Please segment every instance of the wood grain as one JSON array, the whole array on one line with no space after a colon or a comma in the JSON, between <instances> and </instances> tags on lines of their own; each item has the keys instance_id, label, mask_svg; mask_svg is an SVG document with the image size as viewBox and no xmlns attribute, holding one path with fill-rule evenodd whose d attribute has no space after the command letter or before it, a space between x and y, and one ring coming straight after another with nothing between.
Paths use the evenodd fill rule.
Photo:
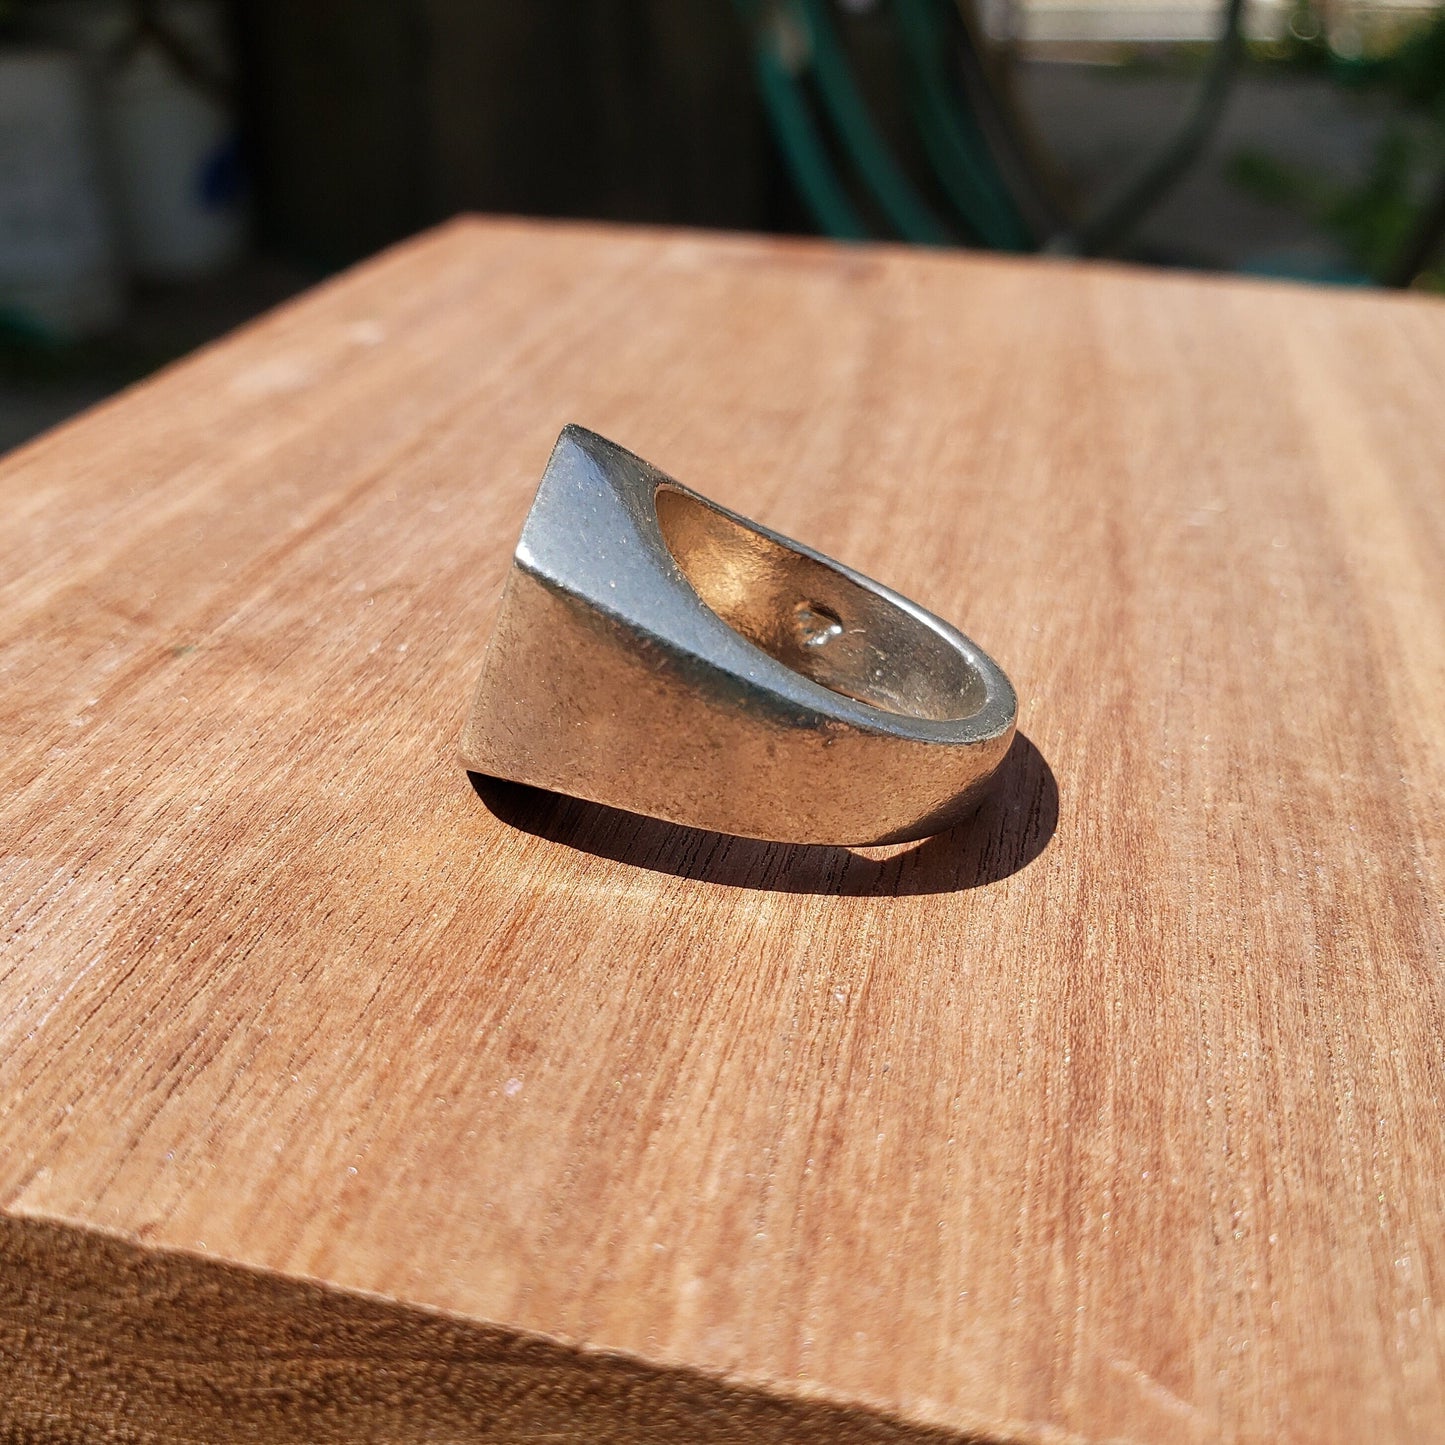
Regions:
<instances>
[{"instance_id":1,"label":"wood grain","mask_svg":"<svg viewBox=\"0 0 1445 1445\"><path fill-rule=\"evenodd\" d=\"M465 221L389 254L13 456L1 469L0 556L0 1433L19 1438L883 1439L1424 1441L1445 1439L1445 428L1445 309L1434 302L1016 261L698 236ZM865 855L727 841L464 777L453 754L511 546L555 433L571 419L610 435L710 496L860 567L966 628L1015 678L1026 740L976 824L914 847Z\"/></svg>"}]
</instances>

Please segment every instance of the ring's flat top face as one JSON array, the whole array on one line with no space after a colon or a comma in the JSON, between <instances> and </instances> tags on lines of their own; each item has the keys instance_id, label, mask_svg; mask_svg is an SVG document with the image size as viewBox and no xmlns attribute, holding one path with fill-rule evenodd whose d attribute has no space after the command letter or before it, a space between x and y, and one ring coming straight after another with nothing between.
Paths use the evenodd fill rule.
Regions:
<instances>
[{"instance_id":1,"label":"ring's flat top face","mask_svg":"<svg viewBox=\"0 0 1445 1445\"><path fill-rule=\"evenodd\" d=\"M1013 739L1017 700L998 665L955 628L861 574L691 493L634 454L583 427L567 426L556 443L520 538L459 751L466 768L699 829L793 843L869 844L917 839L953 826L978 806Z\"/></svg>"},{"instance_id":2,"label":"ring's flat top face","mask_svg":"<svg viewBox=\"0 0 1445 1445\"><path fill-rule=\"evenodd\" d=\"M1439 1445L1445 1413L1445 586L1445 309L1436 301L1079 265L743 238L467 221L407 243L0 463L0 1440L417 1441L1133 1445ZM570 418L626 444L688 489L883 583L972 636L1018 685L1021 731L975 814L927 840L872 850L746 840L465 775L455 747L553 440ZM883 748L848 777L879 777L898 742L975 728L969 684L943 667L874 673L888 618L821 574L649 489L634 514L589 519L585 595L628 593L616 552L653 526L691 649L706 659L728 635L760 732L668 767L749 786L787 745L795 706L848 710L850 747L876 729ZM577 723L597 764L627 753L691 674L680 650L626 652L588 707L518 668L517 748ZM522 572L561 643L648 600L582 607L543 579L541 553ZM754 550L780 602L763 614L727 589ZM579 445L562 522L598 476Z\"/></svg>"}]
</instances>

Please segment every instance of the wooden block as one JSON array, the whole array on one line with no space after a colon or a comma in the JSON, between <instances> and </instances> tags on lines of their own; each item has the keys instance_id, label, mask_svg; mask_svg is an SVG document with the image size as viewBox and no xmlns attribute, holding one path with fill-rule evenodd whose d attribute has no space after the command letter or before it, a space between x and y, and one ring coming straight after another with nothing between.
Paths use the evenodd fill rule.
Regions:
<instances>
[{"instance_id":1,"label":"wooden block","mask_svg":"<svg viewBox=\"0 0 1445 1445\"><path fill-rule=\"evenodd\" d=\"M1445 897L1444 310L1432 301L1032 262L733 238L464 221L382 257L9 458L0 515L0 1436L21 1439L1131 1440L1410 1441L1445 1438ZM1024 741L975 824L919 845L867 854L727 841L464 777L453 754L511 547L552 441L569 419L600 430L713 497L872 573L967 629L1018 683Z\"/></svg>"}]
</instances>

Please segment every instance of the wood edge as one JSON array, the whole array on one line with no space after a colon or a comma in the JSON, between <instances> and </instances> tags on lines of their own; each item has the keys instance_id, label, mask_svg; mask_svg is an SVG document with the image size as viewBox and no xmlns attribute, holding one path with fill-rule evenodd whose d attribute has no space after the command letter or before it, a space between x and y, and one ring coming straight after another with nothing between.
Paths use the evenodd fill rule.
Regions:
<instances>
[{"instance_id":1,"label":"wood edge","mask_svg":"<svg viewBox=\"0 0 1445 1445\"><path fill-rule=\"evenodd\" d=\"M361 281L378 278L398 265L409 265L417 254L454 244L457 237L475 231L481 218L462 215L432 228L407 236L364 258L318 279L299 291L135 379L80 410L0 454L0 478L31 463L57 443L67 442L74 431L91 426L97 419L127 405L135 393L146 389L249 336L284 321L302 319L307 313L324 307L340 291L348 290Z\"/></svg>"},{"instance_id":2,"label":"wood edge","mask_svg":"<svg viewBox=\"0 0 1445 1445\"><path fill-rule=\"evenodd\" d=\"M696 1442L837 1442L841 1445L932 1445L1018 1438L911 1423L870 1407L780 1392L613 1352L582 1347L388 1299L177 1251L146 1247L83 1225L0 1213L0 1438L33 1441L347 1441L378 1439L572 1440L622 1445L671 1437Z\"/></svg>"},{"instance_id":3,"label":"wood edge","mask_svg":"<svg viewBox=\"0 0 1445 1445\"><path fill-rule=\"evenodd\" d=\"M803 260L890 259L948 267L959 265L1008 273L1062 272L1102 278L1131 278L1168 288L1205 289L1249 297L1272 294L1328 300L1331 306L1407 308L1417 310L1445 307L1445 297L1427 292L1371 286L1354 286L1256 273L1166 266L1110 257L1084 257L1045 252L1001 252L962 246L922 246L898 240L839 240L816 234L778 233L554 216L527 216L523 214L460 212L441 224L356 264L362 267L398 248L438 234L513 233L523 236L549 232L566 235L700 242L721 250L736 250L739 255L770 252Z\"/></svg>"},{"instance_id":4,"label":"wood edge","mask_svg":"<svg viewBox=\"0 0 1445 1445\"><path fill-rule=\"evenodd\" d=\"M134 381L0 455L0 476L34 462L54 445L125 403L133 394L258 330L307 313L361 280L378 279L394 267L473 235L528 237L540 233L697 242L744 257L770 254L800 261L903 259L946 268L961 265L1003 273L1062 271L1100 278L1137 278L1165 287L1198 287L1245 296L1327 296L1332 305L1422 308L1445 300L1416 291L1331 287L1312 282L1245 274L1173 270L1124 261L1039 254L1001 253L960 248L926 248L895 241L839 241L816 235L779 234L603 221L585 219L462 212L428 229L406 236L318 281L298 293Z\"/></svg>"}]
</instances>

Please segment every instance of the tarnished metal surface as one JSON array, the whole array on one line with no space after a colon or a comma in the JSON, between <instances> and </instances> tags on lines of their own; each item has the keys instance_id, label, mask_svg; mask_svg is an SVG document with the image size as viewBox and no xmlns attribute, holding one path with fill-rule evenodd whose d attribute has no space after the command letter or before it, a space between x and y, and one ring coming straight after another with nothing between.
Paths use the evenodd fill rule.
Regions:
<instances>
[{"instance_id":1,"label":"tarnished metal surface","mask_svg":"<svg viewBox=\"0 0 1445 1445\"><path fill-rule=\"evenodd\" d=\"M997 665L964 635L920 607L850 569L708 501L610 441L570 425L557 442L520 539L460 752L467 768L695 827L779 841L862 845L924 837L961 819L976 805L1012 740L1017 708L1012 686Z\"/></svg>"}]
</instances>

